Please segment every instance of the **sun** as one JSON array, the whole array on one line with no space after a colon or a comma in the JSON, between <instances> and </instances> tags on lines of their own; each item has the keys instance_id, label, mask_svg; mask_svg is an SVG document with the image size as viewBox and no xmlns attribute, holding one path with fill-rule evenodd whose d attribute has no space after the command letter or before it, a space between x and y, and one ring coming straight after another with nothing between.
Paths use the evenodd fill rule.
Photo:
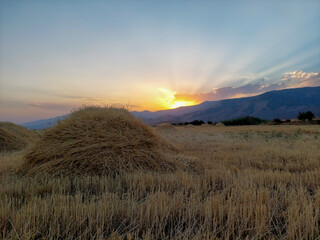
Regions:
<instances>
[{"instance_id":1,"label":"sun","mask_svg":"<svg viewBox=\"0 0 320 240\"><path fill-rule=\"evenodd\" d=\"M167 109L172 109L187 106L196 105L197 103L196 101L190 100L176 99L175 94L176 96L176 92L172 91L162 88L158 88L160 94L159 101L160 101L162 106Z\"/></svg>"},{"instance_id":2,"label":"sun","mask_svg":"<svg viewBox=\"0 0 320 240\"><path fill-rule=\"evenodd\" d=\"M172 109L180 107L189 106L191 106L197 104L193 101L175 101L171 104L170 108Z\"/></svg>"}]
</instances>

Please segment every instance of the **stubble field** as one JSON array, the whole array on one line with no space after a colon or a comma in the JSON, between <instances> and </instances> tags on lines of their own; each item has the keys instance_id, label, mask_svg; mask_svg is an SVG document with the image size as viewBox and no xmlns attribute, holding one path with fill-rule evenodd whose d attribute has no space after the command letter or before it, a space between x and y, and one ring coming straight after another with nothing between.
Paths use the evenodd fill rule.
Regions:
<instances>
[{"instance_id":1,"label":"stubble field","mask_svg":"<svg viewBox=\"0 0 320 240\"><path fill-rule=\"evenodd\" d=\"M22 164L24 150L17 152L1 152L0 160L0 239L7 239L320 239L320 127L315 125L297 126L262 126L224 127L177 127L175 131L165 129L157 132L180 149L185 155L198 158L204 168L204 174L198 174L182 171L167 173L137 172L113 176L76 176L72 177L43 175L27 176L15 173L15 169Z\"/></svg>"}]
</instances>

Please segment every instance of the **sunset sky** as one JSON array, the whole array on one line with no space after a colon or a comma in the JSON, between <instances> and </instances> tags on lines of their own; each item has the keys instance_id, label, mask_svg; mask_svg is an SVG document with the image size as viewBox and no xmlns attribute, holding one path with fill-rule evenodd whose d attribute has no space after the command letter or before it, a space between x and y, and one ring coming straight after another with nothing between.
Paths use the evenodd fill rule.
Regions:
<instances>
[{"instance_id":1,"label":"sunset sky","mask_svg":"<svg viewBox=\"0 0 320 240\"><path fill-rule=\"evenodd\" d=\"M62 115L84 104L128 104L132 110L159 110L200 103L205 101L256 95L271 90L309 86L320 86L320 0L283 1L177 1L104 1L100 0L86 1L45 1L36 0L24 1L0 0L0 121L10 121L19 123Z\"/></svg>"}]
</instances>

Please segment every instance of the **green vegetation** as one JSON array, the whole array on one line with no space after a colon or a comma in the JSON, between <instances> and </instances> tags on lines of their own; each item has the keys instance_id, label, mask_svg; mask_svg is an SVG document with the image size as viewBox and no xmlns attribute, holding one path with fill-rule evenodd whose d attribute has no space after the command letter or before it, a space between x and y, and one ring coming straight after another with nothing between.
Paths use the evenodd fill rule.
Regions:
<instances>
[{"instance_id":1,"label":"green vegetation","mask_svg":"<svg viewBox=\"0 0 320 240\"><path fill-rule=\"evenodd\" d=\"M185 125L191 124L192 125L201 125L206 123L202 120L195 120L191 122L185 122Z\"/></svg>"},{"instance_id":2,"label":"green vegetation","mask_svg":"<svg viewBox=\"0 0 320 240\"><path fill-rule=\"evenodd\" d=\"M308 112L299 112L298 116L296 117L300 120L307 120L311 121L314 117L315 118L314 112L313 114L311 111L306 111Z\"/></svg>"},{"instance_id":3,"label":"green vegetation","mask_svg":"<svg viewBox=\"0 0 320 240\"><path fill-rule=\"evenodd\" d=\"M259 118L248 116L245 117L232 119L233 120L226 120L222 121L223 124L227 126L231 126L246 125L258 125L262 123L266 123L268 121Z\"/></svg>"}]
</instances>

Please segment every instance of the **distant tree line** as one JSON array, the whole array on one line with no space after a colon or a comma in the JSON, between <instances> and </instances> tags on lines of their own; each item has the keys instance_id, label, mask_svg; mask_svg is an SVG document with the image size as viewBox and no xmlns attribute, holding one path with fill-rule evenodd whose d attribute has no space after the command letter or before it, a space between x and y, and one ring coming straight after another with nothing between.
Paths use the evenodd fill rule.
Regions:
<instances>
[{"instance_id":1,"label":"distant tree line","mask_svg":"<svg viewBox=\"0 0 320 240\"><path fill-rule=\"evenodd\" d=\"M269 121L261 119L256 117L248 116L244 116L246 117L237 118L229 120L226 120L222 121L223 124L227 126L247 125L258 125L262 123L266 123Z\"/></svg>"},{"instance_id":2,"label":"distant tree line","mask_svg":"<svg viewBox=\"0 0 320 240\"><path fill-rule=\"evenodd\" d=\"M308 112L299 112L297 116L297 119L300 121L305 121L307 120L312 121L315 117L314 113L310 111L306 111ZM280 118L276 118L271 122L278 124L290 122L292 121L290 119L284 120L278 119ZM319 120L317 121L315 122L319 124L320 124Z\"/></svg>"},{"instance_id":3,"label":"distant tree line","mask_svg":"<svg viewBox=\"0 0 320 240\"><path fill-rule=\"evenodd\" d=\"M173 125L190 125L188 124L192 125L199 126L203 124L208 124L210 125L214 123L212 121L208 121L206 122L202 120L194 120L190 122L178 123L173 123Z\"/></svg>"},{"instance_id":4,"label":"distant tree line","mask_svg":"<svg viewBox=\"0 0 320 240\"><path fill-rule=\"evenodd\" d=\"M269 122L268 120L261 119L257 117L249 116L244 116L246 117L234 118L235 119L221 121L224 125L228 126L249 125L256 125L263 124ZM208 121L206 122L202 120L194 120L190 122L178 123L173 123L173 125L193 125L198 126L204 124L215 125L217 122ZM312 119L316 117L315 116L311 111L306 111L308 112L299 112L298 116L297 117L298 120L303 121L307 120L312 121ZM276 118L272 121L274 124L289 123L292 121L290 119L282 120L278 118ZM320 120L319 120L315 123L320 124Z\"/></svg>"}]
</instances>

